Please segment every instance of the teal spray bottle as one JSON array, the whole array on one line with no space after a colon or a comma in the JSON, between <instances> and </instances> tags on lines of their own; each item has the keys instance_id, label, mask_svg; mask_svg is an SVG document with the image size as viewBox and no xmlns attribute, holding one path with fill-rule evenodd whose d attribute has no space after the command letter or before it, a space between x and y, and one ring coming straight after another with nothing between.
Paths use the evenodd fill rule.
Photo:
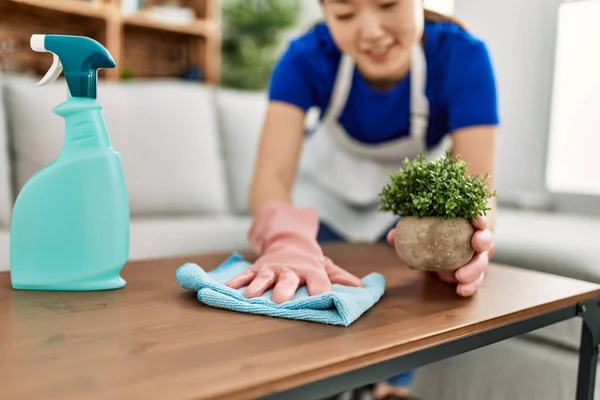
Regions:
<instances>
[{"instance_id":1,"label":"teal spray bottle","mask_svg":"<svg viewBox=\"0 0 600 400\"><path fill-rule=\"evenodd\" d=\"M95 40L80 36L35 34L31 37L30 44L33 51L53 53L53 65L38 85L51 84L64 72L67 88L67 101L55 107L52 111L65 120L65 134L62 149L55 160L32 175L18 194L13 210L10 232L10 274L13 288L24 290L86 291L124 288L126 281L119 275L129 256L129 206L124 174L120 156L112 147L101 110L102 106L96 102L97 69L115 67L115 62L107 50Z\"/></svg>"}]
</instances>

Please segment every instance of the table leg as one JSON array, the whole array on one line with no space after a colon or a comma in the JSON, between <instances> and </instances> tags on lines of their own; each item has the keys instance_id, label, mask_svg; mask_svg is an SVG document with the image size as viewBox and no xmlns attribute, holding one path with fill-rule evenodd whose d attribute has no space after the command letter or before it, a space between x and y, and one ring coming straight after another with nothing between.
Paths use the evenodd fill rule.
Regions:
<instances>
[{"instance_id":1,"label":"table leg","mask_svg":"<svg viewBox=\"0 0 600 400\"><path fill-rule=\"evenodd\" d=\"M579 355L578 376L577 385L576 400L593 400L594 396L598 355L600 348L600 300L595 300L591 302L579 305L578 313L582 318L582 328Z\"/></svg>"}]
</instances>

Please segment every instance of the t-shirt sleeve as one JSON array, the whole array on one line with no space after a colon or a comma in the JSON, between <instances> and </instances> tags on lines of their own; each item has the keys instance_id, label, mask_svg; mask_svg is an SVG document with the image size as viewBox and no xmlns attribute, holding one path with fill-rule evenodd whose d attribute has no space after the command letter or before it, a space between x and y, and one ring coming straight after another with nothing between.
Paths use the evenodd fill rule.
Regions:
<instances>
[{"instance_id":1,"label":"t-shirt sleeve","mask_svg":"<svg viewBox=\"0 0 600 400\"><path fill-rule=\"evenodd\" d=\"M496 125L499 121L496 81L491 59L486 45L480 41L472 39L457 45L452 54L446 88L446 97L448 104L448 119L450 131L466 127L480 125Z\"/></svg>"},{"instance_id":2,"label":"t-shirt sleeve","mask_svg":"<svg viewBox=\"0 0 600 400\"><path fill-rule=\"evenodd\" d=\"M300 46L292 42L283 53L281 57L275 65L272 74L270 81L268 94L271 101L278 101L290 103L306 111L316 104L316 95L314 77L311 77L311 69L306 51L303 52Z\"/></svg>"}]
</instances>

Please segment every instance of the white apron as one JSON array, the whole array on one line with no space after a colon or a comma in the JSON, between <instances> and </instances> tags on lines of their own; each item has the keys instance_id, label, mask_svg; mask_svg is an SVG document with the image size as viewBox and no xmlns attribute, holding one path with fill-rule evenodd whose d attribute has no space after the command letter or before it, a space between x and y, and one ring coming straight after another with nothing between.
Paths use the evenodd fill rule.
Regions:
<instances>
[{"instance_id":1,"label":"white apron","mask_svg":"<svg viewBox=\"0 0 600 400\"><path fill-rule=\"evenodd\" d=\"M390 179L391 172L399 170L405 158L411 159L423 153L430 159L444 154L451 146L450 138L447 134L437 147L427 152L426 143L429 115L429 103L425 93L427 72L425 55L421 45L416 45L412 48L410 130L409 136L378 144L364 144L351 137L340 124L339 120L350 92L355 65L354 61L346 55L342 56L335 83L330 104L319 126L305 141L293 194L293 200L296 205L315 207L321 220L350 242L375 242L390 229L397 219L395 215L379 211L379 194Z\"/></svg>"}]
</instances>

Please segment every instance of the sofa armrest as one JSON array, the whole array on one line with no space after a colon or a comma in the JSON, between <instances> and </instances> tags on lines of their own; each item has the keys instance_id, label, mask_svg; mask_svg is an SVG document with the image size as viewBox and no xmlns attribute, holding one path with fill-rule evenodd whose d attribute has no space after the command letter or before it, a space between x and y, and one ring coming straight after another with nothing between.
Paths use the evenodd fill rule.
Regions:
<instances>
[{"instance_id":1,"label":"sofa armrest","mask_svg":"<svg viewBox=\"0 0 600 400\"><path fill-rule=\"evenodd\" d=\"M496 249L493 261L582 280L600 283L600 218L581 215L572 215L538 211L513 209L500 207L497 216L495 239L495 245Z\"/></svg>"}]
</instances>

